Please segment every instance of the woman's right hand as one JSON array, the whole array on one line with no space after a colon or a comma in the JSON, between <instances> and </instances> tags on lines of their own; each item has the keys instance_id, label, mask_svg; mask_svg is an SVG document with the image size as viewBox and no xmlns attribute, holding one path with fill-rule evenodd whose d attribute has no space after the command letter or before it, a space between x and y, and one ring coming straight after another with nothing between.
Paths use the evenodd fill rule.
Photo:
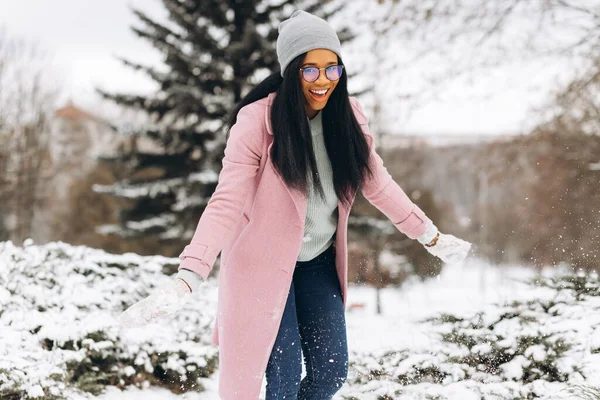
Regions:
<instances>
[{"instance_id":1,"label":"woman's right hand","mask_svg":"<svg viewBox=\"0 0 600 400\"><path fill-rule=\"evenodd\" d=\"M122 313L119 318L120 327L125 329L137 327L143 327L163 317L174 313L181 309L184 304L191 298L191 291L186 282L178 277L171 282L145 298L131 306Z\"/></svg>"},{"instance_id":2,"label":"woman's right hand","mask_svg":"<svg viewBox=\"0 0 600 400\"><path fill-rule=\"evenodd\" d=\"M429 244L424 245L428 252L436 256L447 263L457 263L466 259L472 246L472 244L452 235L439 233L436 239Z\"/></svg>"}]
</instances>

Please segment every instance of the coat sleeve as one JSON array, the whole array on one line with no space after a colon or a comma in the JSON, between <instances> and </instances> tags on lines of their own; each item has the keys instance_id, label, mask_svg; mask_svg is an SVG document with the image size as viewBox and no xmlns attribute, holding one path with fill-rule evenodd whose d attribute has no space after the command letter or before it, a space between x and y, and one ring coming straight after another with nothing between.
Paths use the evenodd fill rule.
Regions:
<instances>
[{"instance_id":1,"label":"coat sleeve","mask_svg":"<svg viewBox=\"0 0 600 400\"><path fill-rule=\"evenodd\" d=\"M385 167L381 158L375 151L374 138L369 130L368 119L364 114L361 106L355 98L351 96L350 101L358 121L368 142L370 150L369 163L373 173L373 177L364 181L361 191L366 199L390 219L397 229L413 240L426 233L432 222L418 206L414 203L410 199L400 186L395 182Z\"/></svg>"},{"instance_id":2,"label":"coat sleeve","mask_svg":"<svg viewBox=\"0 0 600 400\"><path fill-rule=\"evenodd\" d=\"M264 135L262 134L261 121L251 104L240 109L235 123L232 127L226 145L222 162L223 166L218 178L217 186L200 218L190 244L185 247L179 257L182 261L178 270L184 269L191 270L206 279L212 269L214 263L223 246L230 238L234 228L242 216L244 204L250 192L260 164Z\"/></svg>"}]
</instances>

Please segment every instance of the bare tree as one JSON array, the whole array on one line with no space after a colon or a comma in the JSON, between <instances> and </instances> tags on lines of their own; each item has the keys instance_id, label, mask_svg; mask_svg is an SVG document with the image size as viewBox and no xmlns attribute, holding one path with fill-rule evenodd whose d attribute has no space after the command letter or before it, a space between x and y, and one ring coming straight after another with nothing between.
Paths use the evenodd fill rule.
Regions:
<instances>
[{"instance_id":1,"label":"bare tree","mask_svg":"<svg viewBox=\"0 0 600 400\"><path fill-rule=\"evenodd\" d=\"M593 66L568 84L561 88L555 91L554 95L545 106L542 112L547 115L546 123L541 125L543 129L572 134L600 135L600 60L599 58Z\"/></svg>"},{"instance_id":2,"label":"bare tree","mask_svg":"<svg viewBox=\"0 0 600 400\"><path fill-rule=\"evenodd\" d=\"M579 85L595 74L597 62L600 57L600 8L597 0L496 0L492 1L472 0L378 0L372 2L385 9L386 15L387 58L393 59L395 68L405 76L413 65L428 65L426 69L418 72L413 76L421 82L417 85L405 85L400 96L411 101L404 102L404 113L410 112L405 108L416 109L440 96L444 89L458 80L470 83L476 73L487 73L498 67L513 65L530 66L544 73L553 73L557 78L566 72L582 78ZM386 77L389 85L394 86L390 78ZM483 93L479 96L487 97L491 93ZM558 65L569 66L561 69ZM397 56L405 53L406 57Z\"/></svg>"},{"instance_id":3,"label":"bare tree","mask_svg":"<svg viewBox=\"0 0 600 400\"><path fill-rule=\"evenodd\" d=\"M49 156L48 151L49 141L47 123L56 96L58 92L51 84L47 69L48 56L37 45L8 35L5 30L0 30L0 202L0 238L13 240L18 242L34 235L34 217L44 200L47 178L44 174L48 170Z\"/></svg>"},{"instance_id":4,"label":"bare tree","mask_svg":"<svg viewBox=\"0 0 600 400\"><path fill-rule=\"evenodd\" d=\"M595 61L600 50L600 10L597 0L498 0L490 1L468 0L432 0L428 1L416 0L377 0L381 4L391 2L389 19L395 27L390 33L399 38L418 41L420 49L415 57L422 57L441 52L443 57L451 56L454 61L460 61L461 66L476 59L480 67L493 66L504 61L565 57L574 61L574 57ZM460 53L454 54L455 46L459 46ZM415 62L414 57L407 62Z\"/></svg>"}]
</instances>

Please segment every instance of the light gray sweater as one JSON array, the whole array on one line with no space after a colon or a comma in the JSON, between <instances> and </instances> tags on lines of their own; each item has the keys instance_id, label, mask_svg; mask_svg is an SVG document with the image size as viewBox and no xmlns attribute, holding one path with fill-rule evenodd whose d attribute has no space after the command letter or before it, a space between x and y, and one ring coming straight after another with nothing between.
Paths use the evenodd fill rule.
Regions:
<instances>
[{"instance_id":1,"label":"light gray sweater","mask_svg":"<svg viewBox=\"0 0 600 400\"><path fill-rule=\"evenodd\" d=\"M333 184L333 176L330 161L325 147L322 124L322 112L319 112L314 118L309 120L314 152L317 165L318 174L326 197L323 200L314 188L312 182L312 177L309 173L309 192L307 198L307 206L304 229L304 235L297 261L307 261L313 259L324 251L332 244L338 221L338 201ZM178 271L177 277L185 280L194 292L202 280L201 276L189 270L183 269ZM424 234L416 239L423 244L432 241L437 231L436 225L430 224Z\"/></svg>"},{"instance_id":2,"label":"light gray sweater","mask_svg":"<svg viewBox=\"0 0 600 400\"><path fill-rule=\"evenodd\" d=\"M322 124L322 112L319 112L315 117L309 120L314 152L317 165L317 173L323 187L325 196L323 200L314 187L311 174L308 174L309 191L307 197L307 205L304 229L304 236L297 261L309 261L325 251L333 242L333 236L336 230L338 219L338 200L333 183L333 175L330 161L325 147Z\"/></svg>"}]
</instances>

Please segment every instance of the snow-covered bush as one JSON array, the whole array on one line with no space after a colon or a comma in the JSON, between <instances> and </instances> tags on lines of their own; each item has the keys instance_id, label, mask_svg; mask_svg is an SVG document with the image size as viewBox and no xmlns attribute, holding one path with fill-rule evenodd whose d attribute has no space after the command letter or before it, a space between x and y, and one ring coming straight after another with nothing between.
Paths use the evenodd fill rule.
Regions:
<instances>
[{"instance_id":1,"label":"snow-covered bush","mask_svg":"<svg viewBox=\"0 0 600 400\"><path fill-rule=\"evenodd\" d=\"M171 279L179 260L165 257L144 257L133 254L114 255L81 246L53 243L42 246L28 245L22 247L0 242L0 399L66 399L75 391L98 394L108 386L163 386L175 393L206 390L213 395L218 348L209 344L217 294L216 280L212 278L203 283L200 293L175 316L145 329L120 332L116 319L122 310ZM539 279L508 304L484 305L472 314L441 314L418 323L419 331L428 336L427 346L389 346L376 353L351 352L349 376L337 399L407 399L478 399L598 399L599 389L587 385L600 381L600 287L597 275L574 274ZM362 331L370 328L360 325Z\"/></svg>"},{"instance_id":2,"label":"snow-covered bush","mask_svg":"<svg viewBox=\"0 0 600 400\"><path fill-rule=\"evenodd\" d=\"M456 388L467 389L483 398L527 399L558 391L570 390L571 398L600 399L592 396L599 391L583 385L577 389L569 389L572 385L597 379L600 361L600 283L596 274L575 274L540 279L531 282L533 292L541 293L538 298L497 305L490 309L470 315L441 314L423 321L437 337L436 345L426 352L417 352L404 349L386 350L376 354L353 354L348 382L355 388L378 388L380 399L391 399L407 393L432 393L431 398L454 398L440 388Z\"/></svg>"},{"instance_id":3,"label":"snow-covered bush","mask_svg":"<svg viewBox=\"0 0 600 400\"><path fill-rule=\"evenodd\" d=\"M1 242L0 248L0 399L40 398L49 399L67 398L68 391L81 391L99 394L108 384L120 387L158 385L166 387L175 392L190 390L203 391L201 379L211 375L217 368L217 348L209 343L217 288L212 278L204 283L203 290L174 317L157 325L125 332L119 330L117 317L124 309L173 278L164 272L172 272L178 263L177 259L161 257L144 257L133 254L115 255L81 246L72 246L61 242L38 246L29 244L22 248L14 246L11 242Z\"/></svg>"}]
</instances>

